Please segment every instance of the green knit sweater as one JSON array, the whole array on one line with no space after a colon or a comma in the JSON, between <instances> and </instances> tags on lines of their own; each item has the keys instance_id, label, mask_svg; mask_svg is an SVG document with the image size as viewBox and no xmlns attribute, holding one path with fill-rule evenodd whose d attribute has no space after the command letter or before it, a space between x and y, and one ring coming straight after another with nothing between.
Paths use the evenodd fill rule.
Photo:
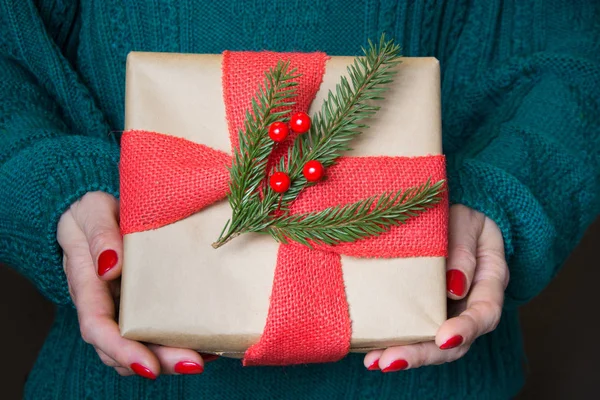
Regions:
<instances>
[{"instance_id":1,"label":"green knit sweater","mask_svg":"<svg viewBox=\"0 0 600 400\"><path fill-rule=\"evenodd\" d=\"M229 1L155 0L0 0L0 260L27 276L44 295L59 305L56 321L25 387L28 399L67 399L208 398L231 399L275 398L314 399L478 399L507 398L517 393L523 382L523 356L516 307L539 293L550 281L600 209L600 10L599 2L566 0L405 1L387 0L233 0ZM448 161L451 200L484 212L498 224L504 236L511 277L503 318L496 331L478 339L464 359L449 364L389 374L364 369L361 356L351 356L335 364L272 368L242 368L238 361L221 359L210 364L201 376L161 376L155 383L138 377L123 378L101 363L93 349L82 341L61 263L61 253L55 237L58 218L72 202L88 191L103 190L118 196L119 131L123 129L125 58L130 50L147 51L213 53L226 50L324 51L333 55L353 55L368 38L378 38L383 30L396 39L407 56L435 56L441 61L444 146Z\"/></svg>"}]
</instances>

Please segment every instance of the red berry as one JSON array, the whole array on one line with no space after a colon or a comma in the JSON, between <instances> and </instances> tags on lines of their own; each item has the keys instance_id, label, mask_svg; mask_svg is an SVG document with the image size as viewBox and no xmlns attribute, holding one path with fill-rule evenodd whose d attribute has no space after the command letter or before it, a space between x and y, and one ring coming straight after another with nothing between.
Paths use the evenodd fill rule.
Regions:
<instances>
[{"instance_id":1,"label":"red berry","mask_svg":"<svg viewBox=\"0 0 600 400\"><path fill-rule=\"evenodd\" d=\"M276 172L271 175L269 182L270 186L274 191L278 193L282 193L286 192L289 188L291 182L289 177L286 173L282 172Z\"/></svg>"},{"instance_id":2,"label":"red berry","mask_svg":"<svg viewBox=\"0 0 600 400\"><path fill-rule=\"evenodd\" d=\"M319 161L315 160L310 160L304 165L303 170L303 174L308 182L314 182L319 180L323 177L324 173L324 167Z\"/></svg>"},{"instance_id":3,"label":"red berry","mask_svg":"<svg viewBox=\"0 0 600 400\"><path fill-rule=\"evenodd\" d=\"M309 115L303 112L299 112L292 115L290 119L290 126L293 131L297 133L303 133L307 132L310 128L311 124L311 119Z\"/></svg>"},{"instance_id":4,"label":"red berry","mask_svg":"<svg viewBox=\"0 0 600 400\"><path fill-rule=\"evenodd\" d=\"M285 140L288 136L289 130L288 126L284 123L279 121L272 123L269 127L269 136L273 141L277 142L281 142Z\"/></svg>"}]
</instances>

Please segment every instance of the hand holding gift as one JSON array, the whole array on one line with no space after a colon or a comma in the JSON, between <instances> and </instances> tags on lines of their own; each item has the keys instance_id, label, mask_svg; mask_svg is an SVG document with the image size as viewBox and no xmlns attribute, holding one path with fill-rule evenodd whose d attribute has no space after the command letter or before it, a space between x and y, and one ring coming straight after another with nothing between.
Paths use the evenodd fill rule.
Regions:
<instances>
[{"instance_id":1,"label":"hand holding gift","mask_svg":"<svg viewBox=\"0 0 600 400\"><path fill-rule=\"evenodd\" d=\"M500 320L504 298L504 292L509 282L509 272L504 254L504 245L502 235L497 225L485 215L461 205L455 205L450 208L449 223L449 253L447 265L447 281L448 295L450 299L449 314L450 318L440 326L434 341L395 347L370 352L364 359L364 365L370 370L380 369L385 373L454 361L463 356L478 337L490 332L496 328Z\"/></svg>"},{"instance_id":2,"label":"hand holding gift","mask_svg":"<svg viewBox=\"0 0 600 400\"><path fill-rule=\"evenodd\" d=\"M73 301L77 309L82 339L93 346L103 363L114 368L122 376L137 374L153 380L161 373L197 374L203 371L205 361L210 361L213 356L204 357L192 350L172 348L151 344L144 344L121 337L116 320L116 310L119 299L119 280L121 273L123 254L123 244L118 225L119 202L113 196L102 192L90 192L73 204L62 216L58 225L58 240L63 250L63 263Z\"/></svg>"},{"instance_id":3,"label":"hand holding gift","mask_svg":"<svg viewBox=\"0 0 600 400\"><path fill-rule=\"evenodd\" d=\"M58 229L58 238L65 255L64 265L74 302L78 310L81 332L84 339L94 346L101 360L122 375L138 374L152 379L160 373L201 373L208 358L202 357L195 351L152 345L146 345L120 337L115 319L115 305L119 296L114 284L121 272L122 244L117 223L118 201L111 196L100 192L86 194L82 200L75 203L62 217ZM449 282L449 297L460 300L451 311L454 317L443 323L436 336L435 341L372 351L364 359L365 367L371 370L382 369L387 372L452 361L464 355L473 341L479 336L495 328L499 320L504 290L508 281L508 273L502 251L503 246L501 234L493 222L482 215L461 205L450 208L450 237L448 267L451 278Z\"/></svg>"}]
</instances>

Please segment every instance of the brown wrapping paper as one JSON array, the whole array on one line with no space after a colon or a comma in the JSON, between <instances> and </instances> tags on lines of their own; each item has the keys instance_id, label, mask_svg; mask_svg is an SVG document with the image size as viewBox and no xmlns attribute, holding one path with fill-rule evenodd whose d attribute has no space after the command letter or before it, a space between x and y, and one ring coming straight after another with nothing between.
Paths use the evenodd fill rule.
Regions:
<instances>
[{"instance_id":1,"label":"brown wrapping paper","mask_svg":"<svg viewBox=\"0 0 600 400\"><path fill-rule=\"evenodd\" d=\"M269 236L246 234L216 250L211 247L231 213L227 201L222 201L190 217L159 229L124 235L125 248L119 323L122 335L127 338L169 346L182 347L237 357L258 340L265 326L278 246ZM351 351L359 351L430 340L446 317L445 258L441 257L394 259L361 259L341 256L352 325ZM193 55L133 52L128 56L126 91L126 128L160 132L183 138L229 152L230 148L221 83L221 55ZM433 58L402 58L398 75L368 130L352 144L355 150L347 155L365 156L370 155L411 156L441 153L440 82L438 61ZM328 62L321 88L310 109L311 115L320 108L324 97L337 84L353 57L332 57Z\"/></svg>"}]
</instances>

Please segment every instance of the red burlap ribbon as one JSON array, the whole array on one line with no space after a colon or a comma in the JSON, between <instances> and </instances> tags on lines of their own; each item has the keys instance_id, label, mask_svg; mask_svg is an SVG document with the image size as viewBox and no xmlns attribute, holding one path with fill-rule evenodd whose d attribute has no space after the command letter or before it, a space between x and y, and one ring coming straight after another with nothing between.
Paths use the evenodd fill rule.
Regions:
<instances>
[{"instance_id":1,"label":"red burlap ribbon","mask_svg":"<svg viewBox=\"0 0 600 400\"><path fill-rule=\"evenodd\" d=\"M350 349L351 326L341 266L341 254L359 257L406 257L445 256L447 249L447 198L445 193L443 201L432 209L378 237L332 246L320 246L313 250L297 244L280 245L266 326L259 342L249 348L245 354L244 365L285 365L335 361L344 357ZM128 131L123 134L120 170L121 176L121 230L125 234L159 228L187 217L209 205L227 197L229 176L227 167L231 162L231 156L221 151L164 134L144 131ZM417 157L342 157L337 164L327 170L327 180L302 192L292 206L292 213L312 211L356 201L367 197L422 184L428 179L435 181L445 178L445 160L443 156ZM297 102L293 111L307 111L322 81L327 56L322 53L225 52L223 56L223 90L232 147L237 146L237 132L243 125L246 110L264 76L264 71L284 58L303 75L298 79ZM283 154L293 137L274 154L275 158Z\"/></svg>"}]
</instances>

